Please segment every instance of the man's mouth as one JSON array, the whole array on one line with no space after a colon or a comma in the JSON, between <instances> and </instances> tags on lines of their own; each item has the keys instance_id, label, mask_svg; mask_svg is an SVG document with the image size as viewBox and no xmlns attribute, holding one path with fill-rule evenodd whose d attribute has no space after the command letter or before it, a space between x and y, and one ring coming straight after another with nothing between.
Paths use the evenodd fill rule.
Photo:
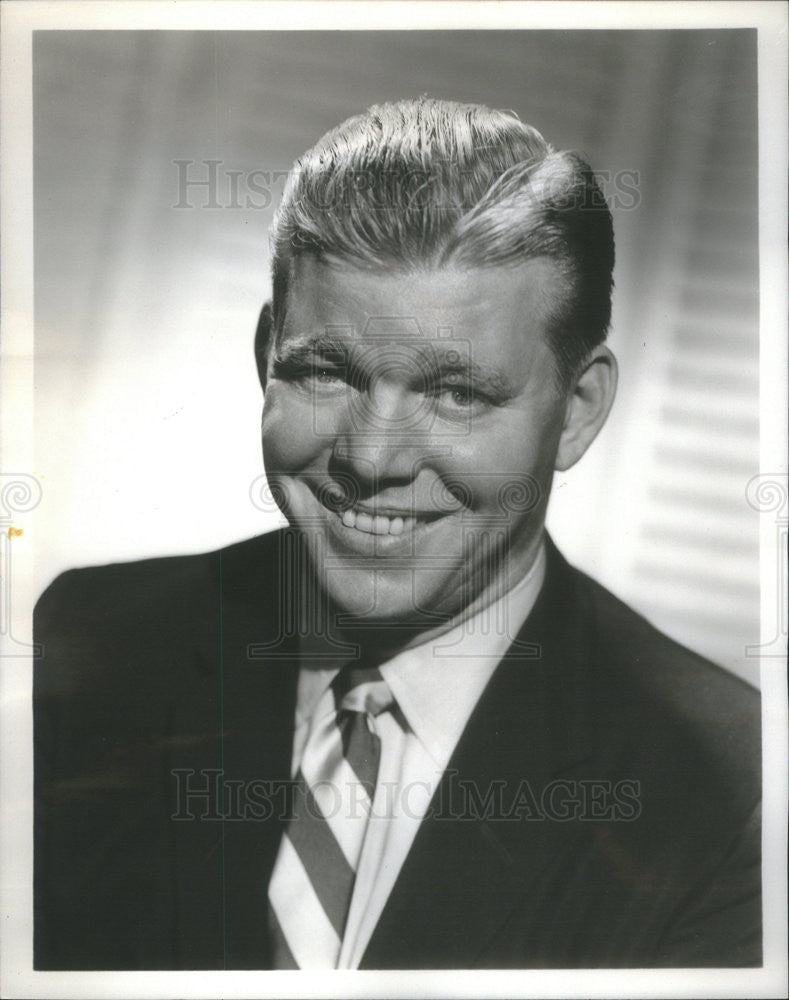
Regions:
<instances>
[{"instance_id":1,"label":"man's mouth","mask_svg":"<svg viewBox=\"0 0 789 1000\"><path fill-rule=\"evenodd\" d=\"M358 504L348 505L348 501L331 492L322 496L318 494L319 502L342 522L345 527L362 533L382 536L389 535L404 535L423 525L444 516L451 512L438 510L422 511L407 508L400 510L389 506L379 508Z\"/></svg>"},{"instance_id":2,"label":"man's mouth","mask_svg":"<svg viewBox=\"0 0 789 1000\"><path fill-rule=\"evenodd\" d=\"M390 516L379 514L372 515L365 512L350 508L343 511L340 516L343 524L347 527L366 533L380 535L399 535L413 529L416 519L411 516Z\"/></svg>"},{"instance_id":3,"label":"man's mouth","mask_svg":"<svg viewBox=\"0 0 789 1000\"><path fill-rule=\"evenodd\" d=\"M367 534L384 535L402 535L414 530L417 525L423 524L443 516L445 512L389 513L371 512L351 506L341 512L336 512L345 526Z\"/></svg>"}]
</instances>

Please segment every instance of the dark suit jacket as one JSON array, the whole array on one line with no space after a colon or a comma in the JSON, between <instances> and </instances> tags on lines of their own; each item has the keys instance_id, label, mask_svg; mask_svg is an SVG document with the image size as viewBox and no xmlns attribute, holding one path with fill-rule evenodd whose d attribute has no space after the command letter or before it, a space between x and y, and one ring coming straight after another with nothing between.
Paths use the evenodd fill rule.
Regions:
<instances>
[{"instance_id":1,"label":"dark suit jacket","mask_svg":"<svg viewBox=\"0 0 789 1000\"><path fill-rule=\"evenodd\" d=\"M362 968L538 968L757 965L761 962L759 829L760 763L758 696L750 687L666 638L596 583L573 569L550 544L546 580L540 596L510 655L500 663L467 726L363 957ZM38 603L36 626L44 654L36 668L36 967L40 969L264 969L269 965L265 892L284 823L276 792L289 778L297 664L281 598L293 532L268 534L212 553L72 571L58 578ZM239 789L222 800L195 793L201 789Z\"/></svg>"}]
</instances>

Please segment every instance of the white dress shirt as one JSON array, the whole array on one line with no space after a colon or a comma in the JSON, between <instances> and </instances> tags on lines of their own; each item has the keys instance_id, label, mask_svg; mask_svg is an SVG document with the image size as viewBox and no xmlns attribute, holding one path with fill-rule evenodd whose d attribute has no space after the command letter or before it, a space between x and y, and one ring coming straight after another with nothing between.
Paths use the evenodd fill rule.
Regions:
<instances>
[{"instance_id":1,"label":"white dress shirt","mask_svg":"<svg viewBox=\"0 0 789 1000\"><path fill-rule=\"evenodd\" d=\"M381 740L381 757L374 800L357 874L337 968L357 968L434 793L471 714L494 671L532 609L545 577L545 554L542 546L528 574L493 604L433 640L400 653L379 667L395 698L400 712L385 712L374 720ZM328 660L324 667L300 669L292 763L292 773L298 772L312 714L340 666Z\"/></svg>"}]
</instances>

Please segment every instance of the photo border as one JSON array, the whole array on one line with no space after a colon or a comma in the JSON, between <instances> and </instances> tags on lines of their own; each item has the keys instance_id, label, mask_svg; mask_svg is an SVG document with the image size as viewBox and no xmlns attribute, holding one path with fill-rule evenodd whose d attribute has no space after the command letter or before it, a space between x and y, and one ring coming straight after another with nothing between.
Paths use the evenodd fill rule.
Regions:
<instances>
[{"instance_id":1,"label":"photo border","mask_svg":"<svg viewBox=\"0 0 789 1000\"><path fill-rule=\"evenodd\" d=\"M760 349L761 474L786 489L787 337L786 185L787 115L786 88L787 24L785 5L771 2L634 4L615 2L550 3L306 2L26 2L19 0L2 6L2 98L3 156L2 193L2 448L4 476L33 475L33 243L32 32L36 30L124 30L144 28L211 31L375 29L535 29L546 28L637 29L754 27L758 29L760 264L761 286ZM3 746L0 797L4 809L0 844L3 956L0 994L7 997L369 997L755 997L784 997L787 979L786 858L787 764L786 673L775 658L762 662L764 792L764 965L763 969L463 971L205 972L38 972L32 970L32 719L30 711L32 660L19 655L2 661ZM765 510L761 519L762 641L768 643L775 633L775 610L786 597L775 530L776 513ZM19 644L30 643L30 614L35 599L32 546L14 545L14 602L10 633ZM35 513L21 507L20 527L35 542Z\"/></svg>"}]
</instances>

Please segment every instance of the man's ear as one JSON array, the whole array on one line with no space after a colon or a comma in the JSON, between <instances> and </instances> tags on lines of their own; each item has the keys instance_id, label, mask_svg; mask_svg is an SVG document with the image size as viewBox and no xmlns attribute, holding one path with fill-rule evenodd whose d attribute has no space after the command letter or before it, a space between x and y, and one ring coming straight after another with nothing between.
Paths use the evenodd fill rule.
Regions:
<instances>
[{"instance_id":1,"label":"man's ear","mask_svg":"<svg viewBox=\"0 0 789 1000\"><path fill-rule=\"evenodd\" d=\"M257 326L254 345L255 355L258 374L261 385L264 390L266 386L268 359L272 341L273 321L272 301L268 301L263 304Z\"/></svg>"},{"instance_id":2,"label":"man's ear","mask_svg":"<svg viewBox=\"0 0 789 1000\"><path fill-rule=\"evenodd\" d=\"M601 344L594 349L568 395L563 428L554 465L557 471L565 471L574 465L584 454L604 424L613 403L616 391L618 372L616 358L607 346Z\"/></svg>"}]
</instances>

